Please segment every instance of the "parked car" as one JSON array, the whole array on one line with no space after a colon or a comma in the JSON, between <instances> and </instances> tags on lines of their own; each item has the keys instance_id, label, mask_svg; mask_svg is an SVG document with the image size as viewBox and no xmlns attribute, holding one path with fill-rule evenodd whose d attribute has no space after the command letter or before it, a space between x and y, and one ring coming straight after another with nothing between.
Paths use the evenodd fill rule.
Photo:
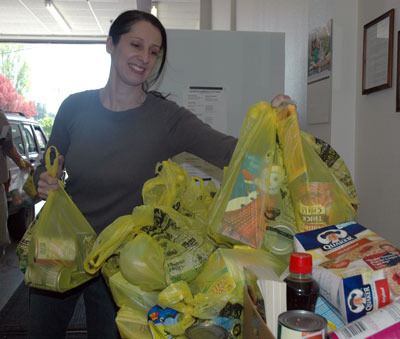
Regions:
<instances>
[{"instance_id":1,"label":"parked car","mask_svg":"<svg viewBox=\"0 0 400 339\"><path fill-rule=\"evenodd\" d=\"M10 171L10 180L7 192L8 208L9 215L8 222L8 227L11 238L18 241L23 235L27 227L35 217L35 204L37 201L28 196L23 190L23 186L29 174L25 171L20 170L12 160L8 158L8 167ZM10 124L11 128L13 141L15 146L24 159L28 159L34 168L38 166L45 150L47 142L46 136L39 123L31 118L24 117L24 114L17 112L6 112L6 116Z\"/></svg>"}]
</instances>

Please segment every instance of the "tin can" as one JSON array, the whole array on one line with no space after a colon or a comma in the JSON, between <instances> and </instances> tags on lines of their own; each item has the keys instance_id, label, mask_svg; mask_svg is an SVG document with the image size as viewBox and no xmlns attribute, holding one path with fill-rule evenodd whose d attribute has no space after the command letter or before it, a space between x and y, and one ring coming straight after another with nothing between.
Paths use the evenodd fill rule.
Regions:
<instances>
[{"instance_id":1,"label":"tin can","mask_svg":"<svg viewBox=\"0 0 400 339\"><path fill-rule=\"evenodd\" d=\"M277 339L324 339L327 337L327 323L326 319L321 316L309 311L301 310L292 310L283 313L279 315L278 320L278 328Z\"/></svg>"},{"instance_id":2,"label":"tin can","mask_svg":"<svg viewBox=\"0 0 400 339\"><path fill-rule=\"evenodd\" d=\"M228 331L224 328L219 326L212 323L204 322L199 324L196 324L186 329L185 334L189 339L228 339L229 335Z\"/></svg>"},{"instance_id":3,"label":"tin can","mask_svg":"<svg viewBox=\"0 0 400 339\"><path fill-rule=\"evenodd\" d=\"M74 261L76 257L77 253L77 247L76 242L72 239L49 238L43 237L37 237L35 245L35 259L42 260L53 260L70 261Z\"/></svg>"},{"instance_id":4,"label":"tin can","mask_svg":"<svg viewBox=\"0 0 400 339\"><path fill-rule=\"evenodd\" d=\"M317 229L329 225L332 218L333 192L332 184L328 182L307 182L300 185L295 197L296 201L295 207L299 215L301 226L303 231L307 231Z\"/></svg>"},{"instance_id":5,"label":"tin can","mask_svg":"<svg viewBox=\"0 0 400 339\"><path fill-rule=\"evenodd\" d=\"M61 266L53 265L55 266L46 266L34 265L28 267L25 273L25 282L29 285L38 288L54 291L62 292L66 290L70 286L71 282L71 271L68 269Z\"/></svg>"}]
</instances>

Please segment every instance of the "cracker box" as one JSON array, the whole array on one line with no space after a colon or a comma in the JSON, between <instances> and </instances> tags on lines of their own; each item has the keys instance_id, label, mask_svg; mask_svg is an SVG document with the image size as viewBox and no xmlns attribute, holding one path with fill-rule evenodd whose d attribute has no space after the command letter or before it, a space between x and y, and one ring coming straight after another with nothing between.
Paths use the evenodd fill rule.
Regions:
<instances>
[{"instance_id":1,"label":"cracker box","mask_svg":"<svg viewBox=\"0 0 400 339\"><path fill-rule=\"evenodd\" d=\"M305 251L313 255L313 277L320 285L320 294L328 300L341 314L345 322L351 322L365 315L369 312L385 306L400 296L400 250L374 232L357 223L347 223L295 234L295 247L297 251Z\"/></svg>"}]
</instances>

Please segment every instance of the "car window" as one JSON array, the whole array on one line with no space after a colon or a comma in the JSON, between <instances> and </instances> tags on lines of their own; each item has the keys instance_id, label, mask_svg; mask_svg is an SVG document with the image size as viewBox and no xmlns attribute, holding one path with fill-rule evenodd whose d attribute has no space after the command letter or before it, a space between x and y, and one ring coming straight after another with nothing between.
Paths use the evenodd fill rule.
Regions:
<instances>
[{"instance_id":1,"label":"car window","mask_svg":"<svg viewBox=\"0 0 400 339\"><path fill-rule=\"evenodd\" d=\"M34 138L32 129L31 125L27 124L23 124L23 132L26 144L25 144L27 149L29 153L33 153L34 152L38 153L38 152Z\"/></svg>"},{"instance_id":2,"label":"car window","mask_svg":"<svg viewBox=\"0 0 400 339\"><path fill-rule=\"evenodd\" d=\"M33 125L33 127L37 142L38 142L39 149L42 151L44 151L46 147L46 139L44 134L40 127L38 126Z\"/></svg>"},{"instance_id":3,"label":"car window","mask_svg":"<svg viewBox=\"0 0 400 339\"><path fill-rule=\"evenodd\" d=\"M11 123L10 123L13 142L19 153L24 154L26 154L25 148L22 136L20 129L17 124Z\"/></svg>"}]
</instances>

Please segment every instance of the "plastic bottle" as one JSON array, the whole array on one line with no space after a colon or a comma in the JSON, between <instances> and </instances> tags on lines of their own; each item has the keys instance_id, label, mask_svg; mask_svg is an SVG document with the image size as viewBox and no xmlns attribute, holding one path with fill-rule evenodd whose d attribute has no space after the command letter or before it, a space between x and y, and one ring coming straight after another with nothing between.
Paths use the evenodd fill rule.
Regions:
<instances>
[{"instance_id":1,"label":"plastic bottle","mask_svg":"<svg viewBox=\"0 0 400 339\"><path fill-rule=\"evenodd\" d=\"M316 303L319 293L319 287L316 281L312 277L312 256L307 253L295 252L291 254L289 268L290 273L289 274L284 281L287 283L287 310L306 310L314 312Z\"/></svg>"}]
</instances>

